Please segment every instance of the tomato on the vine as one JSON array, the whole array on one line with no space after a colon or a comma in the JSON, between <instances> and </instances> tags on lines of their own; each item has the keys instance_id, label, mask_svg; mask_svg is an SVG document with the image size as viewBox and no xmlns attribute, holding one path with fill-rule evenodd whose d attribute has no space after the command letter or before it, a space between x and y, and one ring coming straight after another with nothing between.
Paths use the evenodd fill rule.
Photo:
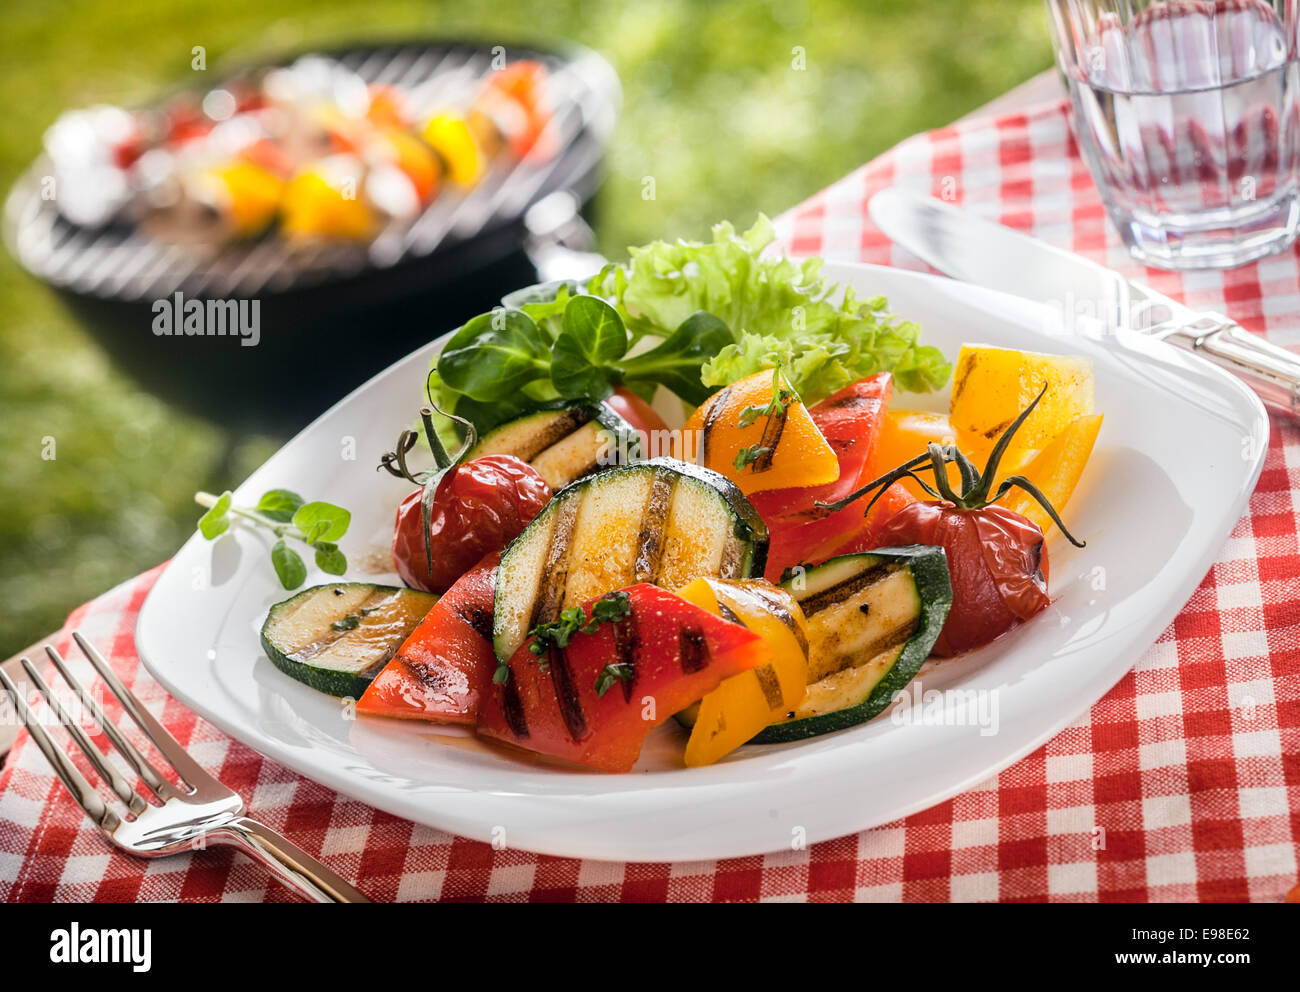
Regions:
<instances>
[{"instance_id":1,"label":"tomato on the vine","mask_svg":"<svg viewBox=\"0 0 1300 992\"><path fill-rule=\"evenodd\" d=\"M500 550L517 536L551 498L549 486L531 465L513 456L499 454L480 457L450 468L439 481L432 503L428 536L431 554L427 552L421 511L422 489L415 489L398 507L392 547L394 566L407 586L442 594L489 553Z\"/></svg>"},{"instance_id":2,"label":"tomato on the vine","mask_svg":"<svg viewBox=\"0 0 1300 992\"><path fill-rule=\"evenodd\" d=\"M909 504L893 515L875 535L876 548L915 544L942 546L946 552L954 602L932 652L939 656L951 656L983 645L1048 607L1048 557L1041 530L1025 517L995 504L967 510L946 501L920 501Z\"/></svg>"},{"instance_id":3,"label":"tomato on the vine","mask_svg":"<svg viewBox=\"0 0 1300 992\"><path fill-rule=\"evenodd\" d=\"M910 479L935 499L910 503L893 514L873 536L873 548L913 544L942 546L946 553L953 592L953 603L932 653L946 657L982 646L1048 607L1048 554L1041 528L1031 520L995 503L1014 486L1034 497L1073 545L1084 546L1067 530L1049 501L1026 477L1014 475L1003 480L991 493L999 462L1012 437L1041 398L1041 394L1013 421L997 442L982 473L953 445L930 444L928 450L826 508L837 511L874 489L880 490L865 509L870 514L878 499L903 479ZM960 492L955 491L947 469L950 462L959 466ZM928 481L916 473L931 471Z\"/></svg>"}]
</instances>

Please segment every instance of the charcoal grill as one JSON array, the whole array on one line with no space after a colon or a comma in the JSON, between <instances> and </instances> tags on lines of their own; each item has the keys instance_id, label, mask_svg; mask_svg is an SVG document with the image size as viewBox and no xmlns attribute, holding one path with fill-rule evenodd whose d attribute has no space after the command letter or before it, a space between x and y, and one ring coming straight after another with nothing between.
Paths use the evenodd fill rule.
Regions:
<instances>
[{"instance_id":1,"label":"charcoal grill","mask_svg":"<svg viewBox=\"0 0 1300 992\"><path fill-rule=\"evenodd\" d=\"M557 153L544 161L496 159L478 185L463 193L446 188L413 220L394 222L367 244L336 242L297 246L276 235L205 250L163 242L132 226L113 224L92 230L71 224L40 191L50 163L39 157L17 182L6 203L4 230L9 250L24 268L53 287L120 367L158 395L231 426L290 432L329 403L409 351L495 304L505 292L542 279L532 258L559 238L578 249L589 230L579 214L588 210L619 106L620 90L615 72L599 55L580 47L553 50L511 45L506 57L540 59L547 67ZM392 84L411 90L415 98L461 80L485 76L491 69L493 45L474 41L409 41L316 52L339 61L369 83ZM178 292L188 299L259 300L262 336L257 347L242 347L237 337L158 337L152 332L153 304ZM544 200L545 230L530 230L524 218ZM575 214L557 219L556 202L568 199ZM288 65L298 54L274 63Z\"/></svg>"}]
</instances>

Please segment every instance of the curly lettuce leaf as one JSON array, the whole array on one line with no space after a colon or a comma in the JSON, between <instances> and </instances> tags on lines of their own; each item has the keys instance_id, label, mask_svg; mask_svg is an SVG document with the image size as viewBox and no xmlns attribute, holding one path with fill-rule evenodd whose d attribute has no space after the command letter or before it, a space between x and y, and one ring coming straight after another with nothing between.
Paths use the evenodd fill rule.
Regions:
<instances>
[{"instance_id":1,"label":"curly lettuce leaf","mask_svg":"<svg viewBox=\"0 0 1300 992\"><path fill-rule=\"evenodd\" d=\"M922 393L942 387L952 371L939 349L919 344L919 326L893 317L883 297L859 301L850 288L840 295L821 273L821 259L796 261L762 252L775 239L771 222L761 214L753 226L741 235L726 221L713 227L711 242L661 241L630 250L630 262L624 266L608 266L589 284L589 291L605 297L621 311L632 337L665 336L698 310L713 314L730 327L734 340L701 368L705 385L720 386L779 363L806 403L814 403L853 381L880 371L891 371L900 389Z\"/></svg>"}]
</instances>

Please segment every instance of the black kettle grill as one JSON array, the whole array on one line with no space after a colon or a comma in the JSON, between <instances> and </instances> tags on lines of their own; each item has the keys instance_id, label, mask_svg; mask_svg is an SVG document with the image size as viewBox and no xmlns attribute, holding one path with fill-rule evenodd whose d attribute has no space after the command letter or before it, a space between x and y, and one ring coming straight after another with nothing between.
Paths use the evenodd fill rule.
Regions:
<instances>
[{"instance_id":1,"label":"black kettle grill","mask_svg":"<svg viewBox=\"0 0 1300 992\"><path fill-rule=\"evenodd\" d=\"M462 195L444 190L414 221L383 232L370 244L323 244L308 251L292 250L278 237L228 245L207 256L157 239L121 223L94 230L73 225L40 192L49 164L42 156L14 186L4 210L8 248L24 268L52 286L118 365L154 394L237 430L261 429L283 434L295 430L350 390L413 349L498 303L505 292L549 278L583 274L537 263L558 258L594 272L600 260L577 252L589 247L590 229L582 218L598 182L598 172L616 117L621 93L614 70L599 56L583 48L549 51L512 45L509 56L537 59L546 64L558 152L548 160L496 162L478 185ZM443 41L372 45L325 52L370 83L435 87L440 74L487 74L493 51L487 44ZM261 338L255 347L243 346L238 336L157 336L153 329L156 301L169 300L179 291L185 299L258 300Z\"/></svg>"}]
</instances>

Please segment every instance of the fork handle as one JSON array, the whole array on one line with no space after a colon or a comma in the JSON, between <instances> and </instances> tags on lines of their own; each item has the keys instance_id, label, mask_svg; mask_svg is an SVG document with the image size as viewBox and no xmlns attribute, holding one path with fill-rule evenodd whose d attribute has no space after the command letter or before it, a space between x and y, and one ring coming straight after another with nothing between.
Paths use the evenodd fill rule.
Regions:
<instances>
[{"instance_id":1,"label":"fork handle","mask_svg":"<svg viewBox=\"0 0 1300 992\"><path fill-rule=\"evenodd\" d=\"M318 902L368 902L372 901L341 877L277 832L257 821L246 817L240 817L207 835L211 841L237 847L264 866L283 883Z\"/></svg>"}]
</instances>

